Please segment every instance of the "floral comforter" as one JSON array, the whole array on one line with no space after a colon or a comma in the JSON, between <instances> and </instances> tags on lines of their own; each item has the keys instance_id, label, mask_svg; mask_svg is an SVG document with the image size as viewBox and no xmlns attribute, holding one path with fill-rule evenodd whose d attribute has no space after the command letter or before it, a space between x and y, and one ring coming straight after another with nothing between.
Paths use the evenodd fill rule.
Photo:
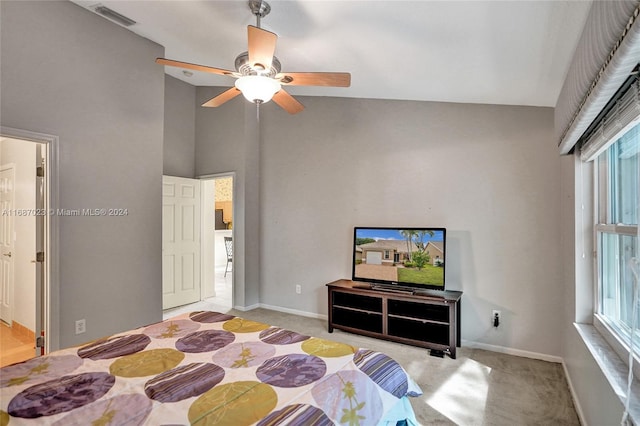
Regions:
<instances>
[{"instance_id":1,"label":"floral comforter","mask_svg":"<svg viewBox=\"0 0 640 426\"><path fill-rule=\"evenodd\" d=\"M0 369L0 426L25 424L172 425L178 424L263 425L325 425L338 424L357 425L394 424L407 418L410 425L415 418L406 397L420 395L421 391L398 363L384 354L306 335L217 312L201 311L181 315L162 322L99 340L81 347L57 351L45 356Z\"/></svg>"}]
</instances>

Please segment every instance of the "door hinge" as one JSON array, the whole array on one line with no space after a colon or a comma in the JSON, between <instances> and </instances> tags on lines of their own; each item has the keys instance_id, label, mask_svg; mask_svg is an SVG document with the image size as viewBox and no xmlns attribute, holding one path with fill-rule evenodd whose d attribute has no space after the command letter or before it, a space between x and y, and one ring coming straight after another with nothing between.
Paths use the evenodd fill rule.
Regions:
<instances>
[{"instance_id":1,"label":"door hinge","mask_svg":"<svg viewBox=\"0 0 640 426\"><path fill-rule=\"evenodd\" d=\"M38 166L36 169L36 177L44 177L45 175L45 171L44 166Z\"/></svg>"},{"instance_id":2,"label":"door hinge","mask_svg":"<svg viewBox=\"0 0 640 426\"><path fill-rule=\"evenodd\" d=\"M44 336L40 336L36 338L36 347L41 348L43 348L45 345L45 340Z\"/></svg>"},{"instance_id":3,"label":"door hinge","mask_svg":"<svg viewBox=\"0 0 640 426\"><path fill-rule=\"evenodd\" d=\"M44 262L45 260L45 256L44 252L41 251L36 253L36 262Z\"/></svg>"}]
</instances>

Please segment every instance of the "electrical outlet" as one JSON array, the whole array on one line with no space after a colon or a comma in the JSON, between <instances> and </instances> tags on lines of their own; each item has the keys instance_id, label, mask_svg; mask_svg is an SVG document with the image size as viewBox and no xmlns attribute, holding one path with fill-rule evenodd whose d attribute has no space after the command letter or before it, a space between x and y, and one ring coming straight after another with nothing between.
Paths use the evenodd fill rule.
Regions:
<instances>
[{"instance_id":1,"label":"electrical outlet","mask_svg":"<svg viewBox=\"0 0 640 426\"><path fill-rule=\"evenodd\" d=\"M81 334L86 332L86 320L84 319L80 319L75 322L75 334Z\"/></svg>"},{"instance_id":2,"label":"electrical outlet","mask_svg":"<svg viewBox=\"0 0 640 426\"><path fill-rule=\"evenodd\" d=\"M492 313L492 323L493 327L498 327L501 321L501 311L497 310L493 310Z\"/></svg>"},{"instance_id":3,"label":"electrical outlet","mask_svg":"<svg viewBox=\"0 0 640 426\"><path fill-rule=\"evenodd\" d=\"M297 294L301 294L301 285L296 285L295 289Z\"/></svg>"}]
</instances>

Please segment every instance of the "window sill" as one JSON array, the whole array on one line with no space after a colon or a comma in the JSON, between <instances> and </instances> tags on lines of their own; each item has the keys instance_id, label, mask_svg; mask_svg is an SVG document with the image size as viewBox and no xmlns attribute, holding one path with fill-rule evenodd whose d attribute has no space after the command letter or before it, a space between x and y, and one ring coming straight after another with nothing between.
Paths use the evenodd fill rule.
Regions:
<instances>
[{"instance_id":1,"label":"window sill","mask_svg":"<svg viewBox=\"0 0 640 426\"><path fill-rule=\"evenodd\" d=\"M582 339L610 384L614 392L620 400L623 406L626 401L626 397L628 370L626 363L622 361L618 355L592 324L583 324L573 323ZM629 416L634 424L640 424L640 385L636 377L633 379L631 391L631 400L629 406Z\"/></svg>"}]
</instances>

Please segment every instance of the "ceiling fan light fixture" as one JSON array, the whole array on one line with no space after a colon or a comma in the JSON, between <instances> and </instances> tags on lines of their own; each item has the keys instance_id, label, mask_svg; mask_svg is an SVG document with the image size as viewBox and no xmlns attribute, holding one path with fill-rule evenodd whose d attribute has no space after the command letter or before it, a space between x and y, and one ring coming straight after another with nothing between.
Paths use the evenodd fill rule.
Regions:
<instances>
[{"instance_id":1,"label":"ceiling fan light fixture","mask_svg":"<svg viewBox=\"0 0 640 426\"><path fill-rule=\"evenodd\" d=\"M276 104L290 114L298 114L305 107L285 90L281 85L309 86L350 87L351 75L347 73L310 72L281 73L281 65L279 60L274 56L276 47L277 34L260 28L260 19L266 16L271 8L265 0L249 0L248 4L257 21L255 26L251 25L247 26L248 50L239 54L234 61L237 72L219 68L162 58L155 59L158 64L182 68L186 70L200 71L218 75L230 76L237 78L235 85L202 104L203 107L217 107L238 96L242 93L247 100L258 105L269 101L273 99Z\"/></svg>"},{"instance_id":2,"label":"ceiling fan light fixture","mask_svg":"<svg viewBox=\"0 0 640 426\"><path fill-rule=\"evenodd\" d=\"M242 76L236 80L235 85L242 93L247 100L254 103L265 103L271 100L275 93L276 93L281 89L281 85L275 80L268 77L256 75Z\"/></svg>"}]
</instances>

